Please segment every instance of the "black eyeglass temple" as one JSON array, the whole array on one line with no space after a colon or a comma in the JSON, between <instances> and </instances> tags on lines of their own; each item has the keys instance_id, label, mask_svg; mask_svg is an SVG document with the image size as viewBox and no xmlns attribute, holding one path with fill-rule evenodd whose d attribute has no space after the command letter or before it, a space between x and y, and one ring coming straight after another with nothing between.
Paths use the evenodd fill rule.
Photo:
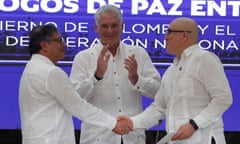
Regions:
<instances>
[{"instance_id":1,"label":"black eyeglass temple","mask_svg":"<svg viewBox=\"0 0 240 144\"><path fill-rule=\"evenodd\" d=\"M183 30L173 30L169 29L168 28L167 33L178 32L184 32L191 33L193 31Z\"/></svg>"}]
</instances>

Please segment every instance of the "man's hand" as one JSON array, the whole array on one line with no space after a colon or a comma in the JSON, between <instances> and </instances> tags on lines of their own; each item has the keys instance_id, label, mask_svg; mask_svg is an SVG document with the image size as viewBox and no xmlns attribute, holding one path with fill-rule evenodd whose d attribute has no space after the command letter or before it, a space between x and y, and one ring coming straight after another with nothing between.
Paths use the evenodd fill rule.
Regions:
<instances>
[{"instance_id":1,"label":"man's hand","mask_svg":"<svg viewBox=\"0 0 240 144\"><path fill-rule=\"evenodd\" d=\"M173 141L177 140L181 140L186 139L191 137L195 131L195 130L190 123L187 123L181 126L180 127L176 133L171 139Z\"/></svg>"},{"instance_id":2,"label":"man's hand","mask_svg":"<svg viewBox=\"0 0 240 144\"><path fill-rule=\"evenodd\" d=\"M137 68L138 68L137 62L135 58L135 55L132 55L130 56L124 60L125 68L127 69L128 73L128 77L132 84L135 85L138 80Z\"/></svg>"},{"instance_id":3,"label":"man's hand","mask_svg":"<svg viewBox=\"0 0 240 144\"><path fill-rule=\"evenodd\" d=\"M131 119L126 116L118 116L117 119L117 124L113 130L113 132L114 132L120 135L128 134L129 132L133 130L133 123Z\"/></svg>"},{"instance_id":4,"label":"man's hand","mask_svg":"<svg viewBox=\"0 0 240 144\"><path fill-rule=\"evenodd\" d=\"M97 63L97 68L95 72L95 75L99 78L103 78L104 74L105 73L107 69L108 63L110 56L110 52L108 50L109 45L108 44L104 46L103 47L99 55Z\"/></svg>"}]
</instances>

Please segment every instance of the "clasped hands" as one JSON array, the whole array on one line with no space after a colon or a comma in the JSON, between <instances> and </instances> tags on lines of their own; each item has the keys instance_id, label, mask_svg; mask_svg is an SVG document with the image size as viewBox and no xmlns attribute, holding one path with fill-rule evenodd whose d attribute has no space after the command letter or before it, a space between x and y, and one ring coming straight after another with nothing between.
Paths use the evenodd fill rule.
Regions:
<instances>
[{"instance_id":1,"label":"clasped hands","mask_svg":"<svg viewBox=\"0 0 240 144\"><path fill-rule=\"evenodd\" d=\"M115 127L112 131L116 133L117 134L122 135L127 134L131 131L133 130L133 123L131 119L126 116L125 116L121 115L123 116L118 116L117 119L117 123Z\"/></svg>"}]
</instances>

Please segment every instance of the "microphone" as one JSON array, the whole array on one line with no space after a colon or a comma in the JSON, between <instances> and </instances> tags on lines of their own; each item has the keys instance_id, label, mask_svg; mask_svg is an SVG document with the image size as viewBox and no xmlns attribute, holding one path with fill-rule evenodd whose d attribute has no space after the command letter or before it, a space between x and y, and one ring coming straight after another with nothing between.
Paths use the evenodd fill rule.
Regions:
<instances>
[{"instance_id":1,"label":"microphone","mask_svg":"<svg viewBox=\"0 0 240 144\"><path fill-rule=\"evenodd\" d=\"M160 131L160 127L162 122L161 118L158 122L158 125L159 129L158 127L157 132L155 142L157 144Z\"/></svg>"}]
</instances>

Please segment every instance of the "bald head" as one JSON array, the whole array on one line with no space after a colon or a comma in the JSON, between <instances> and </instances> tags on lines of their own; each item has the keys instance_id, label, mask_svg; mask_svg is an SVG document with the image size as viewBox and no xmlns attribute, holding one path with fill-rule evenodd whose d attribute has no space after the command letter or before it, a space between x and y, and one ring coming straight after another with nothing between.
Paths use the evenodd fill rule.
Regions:
<instances>
[{"instance_id":1,"label":"bald head","mask_svg":"<svg viewBox=\"0 0 240 144\"><path fill-rule=\"evenodd\" d=\"M193 19L185 17L181 17L173 20L170 24L165 36L167 52L172 54L179 58L180 58L181 55L183 51L193 45L197 44L198 42L198 26L196 22Z\"/></svg>"},{"instance_id":2,"label":"bald head","mask_svg":"<svg viewBox=\"0 0 240 144\"><path fill-rule=\"evenodd\" d=\"M177 18L173 20L170 24L170 25L175 27L175 28L187 31L191 31L189 40L190 44L194 44L198 42L198 28L197 24L193 19L185 17L179 17L181 18Z\"/></svg>"}]
</instances>

